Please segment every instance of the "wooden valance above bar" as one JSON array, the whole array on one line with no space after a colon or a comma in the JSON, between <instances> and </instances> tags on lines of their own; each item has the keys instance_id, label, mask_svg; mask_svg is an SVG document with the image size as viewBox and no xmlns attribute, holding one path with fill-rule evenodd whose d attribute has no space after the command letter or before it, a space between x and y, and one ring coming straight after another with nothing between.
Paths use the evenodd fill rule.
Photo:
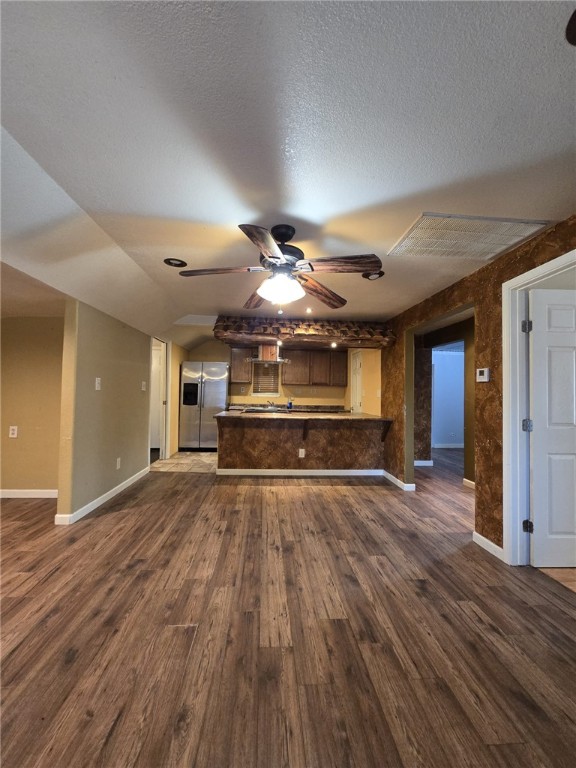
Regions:
<instances>
[{"instance_id":1,"label":"wooden valance above bar","mask_svg":"<svg viewBox=\"0 0 576 768\"><path fill-rule=\"evenodd\" d=\"M281 319L277 317L273 318L226 316L218 316L214 328L214 338L228 344L252 346L258 344L274 343L280 341L288 347L324 346L336 341L340 348L381 348L393 345L397 339L386 324L366 321Z\"/></svg>"}]
</instances>

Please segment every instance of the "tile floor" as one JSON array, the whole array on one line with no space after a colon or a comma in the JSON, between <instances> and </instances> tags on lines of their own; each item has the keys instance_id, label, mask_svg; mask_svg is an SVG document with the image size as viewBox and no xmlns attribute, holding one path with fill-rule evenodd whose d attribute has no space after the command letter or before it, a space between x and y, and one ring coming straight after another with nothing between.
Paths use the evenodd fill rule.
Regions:
<instances>
[{"instance_id":1,"label":"tile floor","mask_svg":"<svg viewBox=\"0 0 576 768\"><path fill-rule=\"evenodd\" d=\"M178 452L169 458L162 460L158 460L150 465L150 471L182 472L199 473L215 473L217 465L217 452Z\"/></svg>"},{"instance_id":2,"label":"tile floor","mask_svg":"<svg viewBox=\"0 0 576 768\"><path fill-rule=\"evenodd\" d=\"M551 578L561 583L569 589L576 593L576 568L541 568L540 570Z\"/></svg>"}]
</instances>

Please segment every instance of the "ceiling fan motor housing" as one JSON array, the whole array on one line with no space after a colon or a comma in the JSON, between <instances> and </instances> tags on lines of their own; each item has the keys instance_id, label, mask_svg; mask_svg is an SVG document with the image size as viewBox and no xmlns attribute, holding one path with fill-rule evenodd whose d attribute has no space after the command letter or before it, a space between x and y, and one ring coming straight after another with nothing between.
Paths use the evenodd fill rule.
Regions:
<instances>
[{"instance_id":1,"label":"ceiling fan motor housing","mask_svg":"<svg viewBox=\"0 0 576 768\"><path fill-rule=\"evenodd\" d=\"M295 228L290 225L286 224L279 224L271 227L270 232L276 241L281 244L285 244L293 238L295 233Z\"/></svg>"}]
</instances>

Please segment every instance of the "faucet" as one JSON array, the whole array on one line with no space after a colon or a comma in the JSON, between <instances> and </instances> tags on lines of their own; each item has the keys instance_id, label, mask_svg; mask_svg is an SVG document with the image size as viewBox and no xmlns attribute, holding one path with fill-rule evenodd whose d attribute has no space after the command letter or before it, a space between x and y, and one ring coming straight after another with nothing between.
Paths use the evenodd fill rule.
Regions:
<instances>
[{"instance_id":1,"label":"faucet","mask_svg":"<svg viewBox=\"0 0 576 768\"><path fill-rule=\"evenodd\" d=\"M273 401L269 400L267 402L270 406L275 407L275 403Z\"/></svg>"}]
</instances>

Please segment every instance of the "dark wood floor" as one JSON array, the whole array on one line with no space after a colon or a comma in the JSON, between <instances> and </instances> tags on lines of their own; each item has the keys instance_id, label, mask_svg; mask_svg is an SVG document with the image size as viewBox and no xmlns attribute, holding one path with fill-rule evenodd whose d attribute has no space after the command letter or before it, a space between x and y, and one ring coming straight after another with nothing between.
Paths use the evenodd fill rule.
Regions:
<instances>
[{"instance_id":1,"label":"dark wood floor","mask_svg":"<svg viewBox=\"0 0 576 768\"><path fill-rule=\"evenodd\" d=\"M73 527L53 527L53 500L7 500L3 508L2 768L385 768L396 766L407 768L573 768L576 752L576 595L532 568L509 568L472 543L473 492L462 487L461 476L435 456L435 467L417 469L418 491L406 494L380 479L238 479L205 474L155 472Z\"/></svg>"}]
</instances>

